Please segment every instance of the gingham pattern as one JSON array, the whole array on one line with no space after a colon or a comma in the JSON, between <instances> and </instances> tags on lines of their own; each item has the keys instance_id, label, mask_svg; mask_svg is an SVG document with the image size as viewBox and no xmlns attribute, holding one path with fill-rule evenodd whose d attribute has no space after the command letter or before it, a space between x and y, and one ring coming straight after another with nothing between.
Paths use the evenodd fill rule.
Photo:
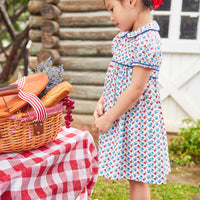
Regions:
<instances>
[{"instance_id":1,"label":"gingham pattern","mask_svg":"<svg viewBox=\"0 0 200 200\"><path fill-rule=\"evenodd\" d=\"M127 179L154 184L161 184L166 183L166 176L170 170L167 140L162 110L160 96L158 78L162 55L161 52L159 30L159 25L154 21L132 32L120 32L114 39L112 45L113 58L108 68L105 81L103 97L104 99L104 109L105 113L111 109L118 100L121 95L131 83L133 67L136 66L151 68L152 72L144 92L136 103L125 113L114 122L112 127L104 134L99 137L99 174L104 177L116 180L123 179Z\"/></svg>"},{"instance_id":2,"label":"gingham pattern","mask_svg":"<svg viewBox=\"0 0 200 200\"><path fill-rule=\"evenodd\" d=\"M83 131L73 128L67 129L63 126L56 139L51 142L47 145L39 148L40 149L25 152L4 154L0 154L0 199L3 200L75 200L86 200L92 193L92 191L97 179L98 170L97 151L92 137L88 131Z\"/></svg>"}]
</instances>

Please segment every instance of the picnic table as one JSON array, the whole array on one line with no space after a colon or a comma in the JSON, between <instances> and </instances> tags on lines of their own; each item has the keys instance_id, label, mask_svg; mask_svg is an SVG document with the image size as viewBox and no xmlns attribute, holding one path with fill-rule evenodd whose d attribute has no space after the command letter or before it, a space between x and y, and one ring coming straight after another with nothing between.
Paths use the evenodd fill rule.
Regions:
<instances>
[{"instance_id":1,"label":"picnic table","mask_svg":"<svg viewBox=\"0 0 200 200\"><path fill-rule=\"evenodd\" d=\"M97 180L98 172L98 159L95 144L91 135L88 131L83 131L78 129L62 127L57 137L50 143L35 150L14 153L0 154L0 199L3 200L74 200L87 200L92 193L94 187Z\"/></svg>"}]
</instances>

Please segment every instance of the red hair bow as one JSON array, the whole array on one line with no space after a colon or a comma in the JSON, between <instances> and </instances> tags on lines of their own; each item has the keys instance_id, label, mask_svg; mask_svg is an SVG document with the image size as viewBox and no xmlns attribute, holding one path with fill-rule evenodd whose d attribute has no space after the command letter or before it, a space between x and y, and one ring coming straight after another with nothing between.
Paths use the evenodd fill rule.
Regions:
<instances>
[{"instance_id":1,"label":"red hair bow","mask_svg":"<svg viewBox=\"0 0 200 200\"><path fill-rule=\"evenodd\" d=\"M154 10L155 10L159 8L159 6L163 4L162 0L152 0L154 5Z\"/></svg>"}]
</instances>

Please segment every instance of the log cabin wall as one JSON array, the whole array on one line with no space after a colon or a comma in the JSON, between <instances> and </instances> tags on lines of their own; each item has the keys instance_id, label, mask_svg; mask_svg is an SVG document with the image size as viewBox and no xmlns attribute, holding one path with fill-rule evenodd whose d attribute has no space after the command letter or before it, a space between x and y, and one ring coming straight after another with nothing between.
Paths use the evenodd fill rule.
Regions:
<instances>
[{"instance_id":1,"label":"log cabin wall","mask_svg":"<svg viewBox=\"0 0 200 200\"><path fill-rule=\"evenodd\" d=\"M30 52L29 67L36 66L40 60L52 56L55 65L62 64L64 65L66 80L72 82L73 87L73 91L70 96L75 102L76 107L73 113L75 123L86 124L93 124L93 119L92 115L97 101L103 90L103 84L106 70L111 58L111 43L112 39L119 30L115 28L109 18L109 14L106 10L102 0L29 0L29 8L31 15L29 23L31 28L29 35L32 42ZM168 0L157 10L152 13L161 26L161 32L163 51L163 60L159 79L161 91L161 97L166 124L167 132L178 132L182 126L181 120L188 118L195 120L199 119L200 113L200 94L196 88L199 84L200 76L200 67L199 63L200 53L200 9L199 0L189 4L182 0Z\"/></svg>"},{"instance_id":2,"label":"log cabin wall","mask_svg":"<svg viewBox=\"0 0 200 200\"><path fill-rule=\"evenodd\" d=\"M106 69L111 59L111 41L118 31L109 20L109 16L102 0L43 0L31 0L29 3L29 8L31 15L29 22L31 29L29 35L30 39L32 42L30 50L30 67L37 66L37 63L51 56L55 65L63 64L65 71L64 76L67 81L71 82L73 86L73 90L69 97L75 101L75 109L73 112L74 123L90 125L93 123L93 113L97 102L103 91L103 87Z\"/></svg>"}]
</instances>

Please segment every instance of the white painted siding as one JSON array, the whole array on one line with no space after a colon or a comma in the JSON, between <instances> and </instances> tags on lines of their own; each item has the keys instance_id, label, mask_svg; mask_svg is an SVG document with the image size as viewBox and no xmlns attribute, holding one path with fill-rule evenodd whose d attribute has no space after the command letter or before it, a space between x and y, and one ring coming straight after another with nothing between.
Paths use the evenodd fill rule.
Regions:
<instances>
[{"instance_id":1,"label":"white painted siding","mask_svg":"<svg viewBox=\"0 0 200 200\"><path fill-rule=\"evenodd\" d=\"M159 81L161 86L161 96L167 128L168 131L176 132L181 125L181 121L186 118L190 118L195 120L200 118L200 54L180 53L179 52L173 53L164 52L163 61L161 69Z\"/></svg>"},{"instance_id":2,"label":"white painted siding","mask_svg":"<svg viewBox=\"0 0 200 200\"><path fill-rule=\"evenodd\" d=\"M186 8L187 12L183 11L182 7L184 0L171 0L171 5L169 9L170 10L160 9L157 11L153 11L153 15L158 16L158 18L162 16L169 16L169 24L168 37L162 38L163 56L163 60L159 79L160 83L161 91L161 96L166 125L167 125L167 131L172 132L177 132L182 125L182 120L188 118L195 120L200 119L200 5L198 10L190 12L188 7ZM188 17L189 21L195 18L198 19L196 33L196 38L190 39L181 39L181 21L183 16ZM198 4L198 0L194 2Z\"/></svg>"}]
</instances>

